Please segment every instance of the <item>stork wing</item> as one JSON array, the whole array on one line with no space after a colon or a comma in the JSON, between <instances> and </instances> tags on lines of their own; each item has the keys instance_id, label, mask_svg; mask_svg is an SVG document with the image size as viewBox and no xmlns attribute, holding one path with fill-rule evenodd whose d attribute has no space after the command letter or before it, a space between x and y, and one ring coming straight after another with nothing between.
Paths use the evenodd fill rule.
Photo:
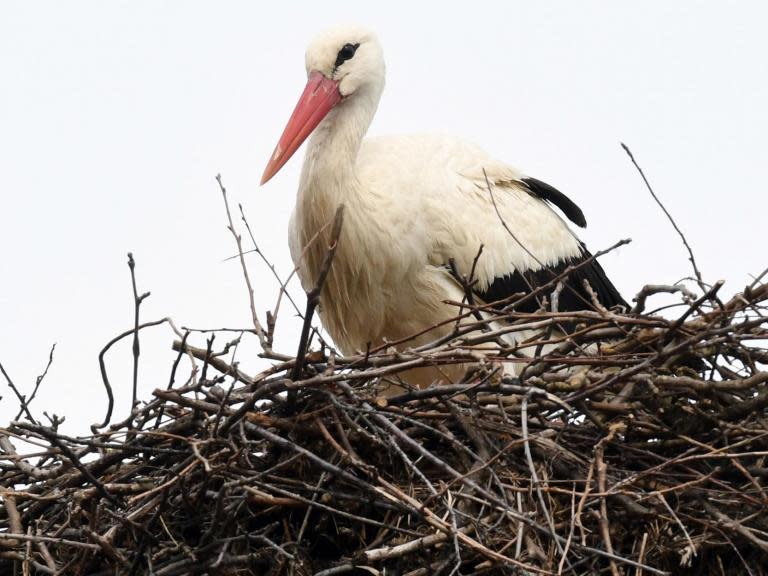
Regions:
<instances>
[{"instance_id":1,"label":"stork wing","mask_svg":"<svg viewBox=\"0 0 768 576\"><path fill-rule=\"evenodd\" d=\"M542 290L536 298L529 298L516 307L517 311L530 312L539 309L544 297L550 302L557 283L553 281L570 268L570 272L562 279L563 286L558 295L558 311L590 310L594 308L592 297L585 286L587 281L600 304L608 308L615 306L629 307L597 261L553 209L551 205L557 207L567 218L580 227L586 227L586 219L581 209L563 193L545 182L518 174L504 164L490 161L488 168L483 168L483 181L470 171L464 175L491 198L492 216L505 228L506 234L503 244L499 244L497 236L488 236L498 241L485 247L508 258L506 267L497 262L491 267L477 267L480 275L476 295L486 303L499 302L499 307L510 305L513 295L526 294L548 284L553 284Z\"/></svg>"},{"instance_id":2,"label":"stork wing","mask_svg":"<svg viewBox=\"0 0 768 576\"><path fill-rule=\"evenodd\" d=\"M385 213L398 215L387 221L392 245L391 251L402 256L420 254L433 266L450 268L465 277L472 276L478 296L488 303L498 301L519 293L526 293L549 282L573 264L584 263L565 278L559 302L560 311L592 309L592 302L582 282L586 279L605 307L626 304L601 267L590 255L556 209L577 225L584 226L586 222L582 210L561 192L539 180L527 177L508 165L495 159L478 147L458 139L441 136L409 136L367 140L357 160L363 179L374 186L376 202L387 202ZM530 300L522 310L538 309L538 303ZM398 166L398 171L384 170L383 166Z\"/></svg>"},{"instance_id":3,"label":"stork wing","mask_svg":"<svg viewBox=\"0 0 768 576\"><path fill-rule=\"evenodd\" d=\"M629 306L609 279L602 267L587 249L583 242L579 241L579 255L564 257L553 263L538 262L526 270L517 269L510 273L494 277L485 289L477 291L477 296L487 303L499 302L499 307L509 305L513 294L526 294L550 283L553 285L541 291L538 297L522 301L514 310L522 312L532 312L539 309L545 295L550 304L557 282L553 281L570 268L573 268L562 280L563 286L559 293L557 310L562 311L575 311L594 308L591 296L584 285L587 282L600 303L607 308L622 306L629 310ZM586 227L586 219L581 209L563 193L546 183L532 177L522 177L514 181L503 183L501 187L520 184L524 185L533 197L554 205L574 223L581 227ZM514 230L510 230L510 234L514 236Z\"/></svg>"},{"instance_id":4,"label":"stork wing","mask_svg":"<svg viewBox=\"0 0 768 576\"><path fill-rule=\"evenodd\" d=\"M476 291L477 296L484 302L500 309L509 305L515 301L514 295L528 294L533 290L550 283L553 285L541 291L538 297L524 300L518 305L514 306L515 311L532 313L538 309L545 296L550 303L557 284L554 280L571 267L571 272L562 279L563 286L559 293L557 310L565 312L592 309L594 305L584 283L588 282L601 304L606 307L622 306L629 310L628 305L606 275L601 265L592 256L582 243L582 256L562 261L552 266L545 266L535 270L517 271L494 279L486 289Z\"/></svg>"}]
</instances>

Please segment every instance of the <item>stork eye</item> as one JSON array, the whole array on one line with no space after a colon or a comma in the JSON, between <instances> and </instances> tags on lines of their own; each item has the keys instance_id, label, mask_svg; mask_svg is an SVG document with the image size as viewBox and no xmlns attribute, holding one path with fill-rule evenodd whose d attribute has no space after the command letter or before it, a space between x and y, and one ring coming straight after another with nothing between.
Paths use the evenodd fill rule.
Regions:
<instances>
[{"instance_id":1,"label":"stork eye","mask_svg":"<svg viewBox=\"0 0 768 576\"><path fill-rule=\"evenodd\" d=\"M356 51L359 46L359 43L353 44L348 43L343 46L339 51L334 66L337 67L347 60L351 59L355 54Z\"/></svg>"}]
</instances>

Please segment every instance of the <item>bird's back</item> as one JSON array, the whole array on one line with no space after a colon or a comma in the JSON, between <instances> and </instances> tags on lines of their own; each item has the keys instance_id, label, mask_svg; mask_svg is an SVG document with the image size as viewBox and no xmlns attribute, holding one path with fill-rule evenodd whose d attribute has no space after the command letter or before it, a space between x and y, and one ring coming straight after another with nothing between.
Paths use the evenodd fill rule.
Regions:
<instances>
[{"instance_id":1,"label":"bird's back","mask_svg":"<svg viewBox=\"0 0 768 576\"><path fill-rule=\"evenodd\" d=\"M394 221L401 223L404 239L411 244L426 242L416 250L433 264L440 265L452 259L463 273L468 273L481 245L485 248L475 268L481 289L511 270L533 269L581 255L581 243L570 228L548 203L532 194L523 182L524 175L510 166L495 159L479 147L457 138L438 135L411 135L370 138L363 142L357 164L361 182L386 203Z\"/></svg>"}]
</instances>

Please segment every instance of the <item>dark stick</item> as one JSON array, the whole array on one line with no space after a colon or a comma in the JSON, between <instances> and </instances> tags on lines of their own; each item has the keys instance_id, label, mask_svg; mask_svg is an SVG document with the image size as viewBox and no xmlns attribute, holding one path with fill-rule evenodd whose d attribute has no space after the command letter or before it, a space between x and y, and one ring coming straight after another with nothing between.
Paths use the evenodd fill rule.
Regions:
<instances>
[{"instance_id":1,"label":"dark stick","mask_svg":"<svg viewBox=\"0 0 768 576\"><path fill-rule=\"evenodd\" d=\"M6 371L1 362L0 364L0 370L5 378L9 387L10 387L16 396L20 403L21 410L25 412L30 421L34 423L37 423L28 408L27 403L25 398L18 390Z\"/></svg>"},{"instance_id":2,"label":"dark stick","mask_svg":"<svg viewBox=\"0 0 768 576\"><path fill-rule=\"evenodd\" d=\"M315 285L311 291L307 293L307 302L295 365L291 374L291 379L295 381L300 379L305 360L313 315L320 300L322 289L332 264L338 244L343 223L344 204L337 208L334 219L330 242Z\"/></svg>"},{"instance_id":3,"label":"dark stick","mask_svg":"<svg viewBox=\"0 0 768 576\"><path fill-rule=\"evenodd\" d=\"M206 351L205 356L203 360L203 365L200 380L200 384L202 385L206 382L207 378L207 372L210 360L212 357L212 350L213 344L215 337L215 333L212 333L210 337L207 340Z\"/></svg>"},{"instance_id":4,"label":"dark stick","mask_svg":"<svg viewBox=\"0 0 768 576\"><path fill-rule=\"evenodd\" d=\"M139 334L139 330L140 306L144 299L150 296L150 291L138 296L135 274L135 262L132 253L128 252L128 265L130 270L134 302L134 325L132 349L133 360L132 396L131 411L136 406L137 402L138 364L140 355Z\"/></svg>"},{"instance_id":5,"label":"dark stick","mask_svg":"<svg viewBox=\"0 0 768 576\"><path fill-rule=\"evenodd\" d=\"M660 347L669 343L674 337L677 331L684 323L689 316L698 310L705 301L712 300L725 282L721 280L717 282L698 299L692 303L686 311L677 319L671 324L664 338L661 340Z\"/></svg>"},{"instance_id":6,"label":"dark stick","mask_svg":"<svg viewBox=\"0 0 768 576\"><path fill-rule=\"evenodd\" d=\"M177 369L185 350L186 341L190 333L189 331L185 331L181 341L181 345L179 347L177 356L172 366L171 372L166 390L172 390L175 380ZM164 412L164 406L161 406L157 414L154 427L158 429Z\"/></svg>"},{"instance_id":7,"label":"dark stick","mask_svg":"<svg viewBox=\"0 0 768 576\"><path fill-rule=\"evenodd\" d=\"M116 343L126 337L141 329L169 322L170 319L166 317L159 320L145 323L124 332L114 338L108 342L99 354L99 361L102 380L106 390L108 398L108 407L104 421L100 424L91 426L91 430L95 434L97 429L106 427L111 419L114 405L114 397L111 385L108 378L104 357L107 351Z\"/></svg>"},{"instance_id":8,"label":"dark stick","mask_svg":"<svg viewBox=\"0 0 768 576\"><path fill-rule=\"evenodd\" d=\"M37 376L35 386L32 393L25 403L20 409L15 419L19 419L24 410L28 407L35 397L42 382L46 376L49 370L53 360L53 356L56 346L55 342L50 349L48 361L43 373Z\"/></svg>"},{"instance_id":9,"label":"dark stick","mask_svg":"<svg viewBox=\"0 0 768 576\"><path fill-rule=\"evenodd\" d=\"M454 257L449 259L448 264L453 278L459 283L463 290L467 303L471 308L474 316L477 320L482 321L482 317L479 311L476 307L476 302L474 296L474 287L477 283L475 276L476 265L485 247L481 244L479 249L474 259L469 276L465 277L460 273L456 265ZM457 321L457 325L459 324L462 310L460 309Z\"/></svg>"}]
</instances>

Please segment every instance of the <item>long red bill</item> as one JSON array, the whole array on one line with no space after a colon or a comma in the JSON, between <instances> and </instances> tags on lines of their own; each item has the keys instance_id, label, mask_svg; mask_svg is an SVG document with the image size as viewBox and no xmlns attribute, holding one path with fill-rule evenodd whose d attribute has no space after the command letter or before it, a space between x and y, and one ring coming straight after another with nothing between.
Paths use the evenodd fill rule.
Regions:
<instances>
[{"instance_id":1,"label":"long red bill","mask_svg":"<svg viewBox=\"0 0 768 576\"><path fill-rule=\"evenodd\" d=\"M271 179L291 157L309 135L336 104L342 99L338 89L338 82L327 78L319 72L314 71L310 74L307 84L266 167L261 180L262 185Z\"/></svg>"}]
</instances>

